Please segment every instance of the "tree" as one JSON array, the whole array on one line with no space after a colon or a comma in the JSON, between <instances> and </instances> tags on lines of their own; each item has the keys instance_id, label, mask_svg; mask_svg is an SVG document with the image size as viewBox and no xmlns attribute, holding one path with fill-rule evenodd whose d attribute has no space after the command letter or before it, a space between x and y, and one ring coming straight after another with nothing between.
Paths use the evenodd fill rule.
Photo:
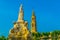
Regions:
<instances>
[{"instance_id":1,"label":"tree","mask_svg":"<svg viewBox=\"0 0 60 40\"><path fill-rule=\"evenodd\" d=\"M1 35L0 40L8 40L3 36L2 37Z\"/></svg>"}]
</instances>

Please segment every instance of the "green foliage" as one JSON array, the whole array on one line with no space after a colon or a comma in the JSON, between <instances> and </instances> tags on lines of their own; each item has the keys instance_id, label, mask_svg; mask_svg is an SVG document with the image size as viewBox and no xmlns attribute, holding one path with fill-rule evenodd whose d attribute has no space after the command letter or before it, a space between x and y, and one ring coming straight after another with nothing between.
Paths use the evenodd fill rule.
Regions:
<instances>
[{"instance_id":1,"label":"green foliage","mask_svg":"<svg viewBox=\"0 0 60 40\"><path fill-rule=\"evenodd\" d=\"M39 40L40 34L41 33L36 32L38 33L32 33L32 36L33 40Z\"/></svg>"},{"instance_id":2,"label":"green foliage","mask_svg":"<svg viewBox=\"0 0 60 40\"><path fill-rule=\"evenodd\" d=\"M0 40L7 40L7 38L3 36L0 36Z\"/></svg>"},{"instance_id":3,"label":"green foliage","mask_svg":"<svg viewBox=\"0 0 60 40\"><path fill-rule=\"evenodd\" d=\"M60 31L56 30L51 32L42 32L42 33L37 32L37 33L32 33L33 40L39 40L41 37L44 37L44 39L49 39L49 37L51 36L52 39L54 40L54 39L58 39L59 36L60 35ZM49 36L50 35L50 36Z\"/></svg>"}]
</instances>

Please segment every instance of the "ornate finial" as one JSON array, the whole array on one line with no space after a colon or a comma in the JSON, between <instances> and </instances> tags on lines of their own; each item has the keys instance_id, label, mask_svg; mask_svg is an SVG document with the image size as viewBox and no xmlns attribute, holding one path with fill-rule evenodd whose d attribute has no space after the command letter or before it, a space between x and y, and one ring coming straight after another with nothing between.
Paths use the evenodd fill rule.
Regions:
<instances>
[{"instance_id":1,"label":"ornate finial","mask_svg":"<svg viewBox=\"0 0 60 40\"><path fill-rule=\"evenodd\" d=\"M21 3L20 10L21 12L23 10L22 5Z\"/></svg>"},{"instance_id":2,"label":"ornate finial","mask_svg":"<svg viewBox=\"0 0 60 40\"><path fill-rule=\"evenodd\" d=\"M34 10L32 10L32 16L34 16Z\"/></svg>"}]
</instances>

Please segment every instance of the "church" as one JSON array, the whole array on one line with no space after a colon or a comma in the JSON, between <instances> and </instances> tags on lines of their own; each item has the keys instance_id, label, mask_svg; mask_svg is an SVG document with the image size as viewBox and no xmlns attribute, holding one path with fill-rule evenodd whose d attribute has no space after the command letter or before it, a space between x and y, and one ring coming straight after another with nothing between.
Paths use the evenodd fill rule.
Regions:
<instances>
[{"instance_id":1,"label":"church","mask_svg":"<svg viewBox=\"0 0 60 40\"><path fill-rule=\"evenodd\" d=\"M34 13L34 11L32 11L31 23L30 24L32 25L30 26L31 27L31 30L28 29L28 22L23 19L24 18L24 10L23 10L23 7L22 4L20 5L19 14L18 14L18 18L16 22L14 22L14 25L13 28L9 31L9 36L8 37L9 37L9 40L29 40L28 38L31 38L31 33L36 33L37 30L36 30L36 17ZM30 40L31 40L31 39Z\"/></svg>"}]
</instances>

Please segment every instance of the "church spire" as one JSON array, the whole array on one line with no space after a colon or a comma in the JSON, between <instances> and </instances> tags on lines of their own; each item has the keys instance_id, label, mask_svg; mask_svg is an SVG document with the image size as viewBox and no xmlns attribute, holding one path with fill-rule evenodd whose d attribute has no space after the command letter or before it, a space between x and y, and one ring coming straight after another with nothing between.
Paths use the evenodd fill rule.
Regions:
<instances>
[{"instance_id":1,"label":"church spire","mask_svg":"<svg viewBox=\"0 0 60 40\"><path fill-rule=\"evenodd\" d=\"M21 4L18 17L18 21L23 20L23 9L22 4Z\"/></svg>"},{"instance_id":2,"label":"church spire","mask_svg":"<svg viewBox=\"0 0 60 40\"><path fill-rule=\"evenodd\" d=\"M31 32L36 32L36 19L34 13L34 9L32 12L32 16L31 27Z\"/></svg>"}]
</instances>

